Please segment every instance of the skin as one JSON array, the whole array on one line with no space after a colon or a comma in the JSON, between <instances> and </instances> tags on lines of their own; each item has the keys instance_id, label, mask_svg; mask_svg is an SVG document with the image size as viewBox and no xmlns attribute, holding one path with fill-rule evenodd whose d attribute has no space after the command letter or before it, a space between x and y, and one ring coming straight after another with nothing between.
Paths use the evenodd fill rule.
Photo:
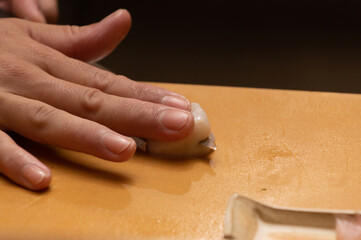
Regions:
<instances>
[{"instance_id":1,"label":"skin","mask_svg":"<svg viewBox=\"0 0 361 240\"><path fill-rule=\"evenodd\" d=\"M110 53L128 33L131 25L131 18L127 10L118 10L99 22L85 27L71 26L58 26L12 18L0 19L0 61L0 128L4 131L0 131L0 172L16 183L32 190L40 190L49 186L51 179L51 171L31 154L20 147L7 135L6 130L10 130L38 142L87 153L108 160L118 162L127 160L133 156L136 146L133 140L126 136L133 136L164 141L175 141L185 137L193 130L194 120L190 112L190 103L185 97L161 88L133 81L123 76L116 75L85 63L99 59ZM16 1L12 1L11 6L15 6ZM27 1L40 3L41 1Z\"/></svg>"},{"instance_id":2,"label":"skin","mask_svg":"<svg viewBox=\"0 0 361 240\"><path fill-rule=\"evenodd\" d=\"M57 0L0 0L0 8L13 14L18 17L32 21L44 23L47 22L53 23L57 21L58 15L58 5Z\"/></svg>"}]
</instances>

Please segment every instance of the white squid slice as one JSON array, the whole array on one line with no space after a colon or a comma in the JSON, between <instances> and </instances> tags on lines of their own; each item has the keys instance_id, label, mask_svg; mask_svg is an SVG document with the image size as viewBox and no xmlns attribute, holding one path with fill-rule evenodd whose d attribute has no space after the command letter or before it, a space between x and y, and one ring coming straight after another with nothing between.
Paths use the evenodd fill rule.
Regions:
<instances>
[{"instance_id":1,"label":"white squid slice","mask_svg":"<svg viewBox=\"0 0 361 240\"><path fill-rule=\"evenodd\" d=\"M341 215L336 216L336 230L337 240L361 240L361 215L357 214L353 216Z\"/></svg>"},{"instance_id":2,"label":"white squid slice","mask_svg":"<svg viewBox=\"0 0 361 240\"><path fill-rule=\"evenodd\" d=\"M191 108L191 112L194 118L194 128L191 134L182 140L170 142L165 142L152 140L148 140L147 145L147 149L150 154L154 155L170 157L178 158L195 157L201 157L207 155L215 150L215 146L212 141L212 147L208 147L199 143L209 138L214 142L214 138L211 133L211 129L209 121L207 116L205 112L198 103L192 103Z\"/></svg>"}]
</instances>

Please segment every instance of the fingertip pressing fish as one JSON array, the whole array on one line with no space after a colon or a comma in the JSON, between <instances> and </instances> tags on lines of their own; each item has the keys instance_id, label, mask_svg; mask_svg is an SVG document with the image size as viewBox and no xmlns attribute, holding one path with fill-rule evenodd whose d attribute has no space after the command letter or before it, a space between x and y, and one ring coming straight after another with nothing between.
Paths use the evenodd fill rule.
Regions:
<instances>
[{"instance_id":1,"label":"fingertip pressing fish","mask_svg":"<svg viewBox=\"0 0 361 240\"><path fill-rule=\"evenodd\" d=\"M186 137L178 141L166 142L154 140L146 140L134 137L133 138L137 144L137 148L143 151L147 151L149 154L158 156L178 158L197 157L202 157L207 155L216 150L217 148L215 144L215 138L211 131L210 123L209 123L207 115L198 103L191 103L191 112L194 118L194 128L192 132Z\"/></svg>"}]
</instances>

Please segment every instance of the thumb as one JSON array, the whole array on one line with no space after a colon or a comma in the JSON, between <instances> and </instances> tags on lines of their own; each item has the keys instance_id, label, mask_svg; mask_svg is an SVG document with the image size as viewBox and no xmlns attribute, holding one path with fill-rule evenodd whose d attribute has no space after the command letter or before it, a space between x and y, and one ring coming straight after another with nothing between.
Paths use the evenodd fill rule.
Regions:
<instances>
[{"instance_id":1,"label":"thumb","mask_svg":"<svg viewBox=\"0 0 361 240\"><path fill-rule=\"evenodd\" d=\"M90 61L97 61L108 55L125 37L129 31L131 24L131 18L129 12L126 10L120 9L107 17L101 21L97 23L81 27L75 26L59 26L44 24L30 24L30 36L37 41L57 50L70 57L89 62Z\"/></svg>"},{"instance_id":2,"label":"thumb","mask_svg":"<svg viewBox=\"0 0 361 240\"><path fill-rule=\"evenodd\" d=\"M11 1L11 5L10 8L12 13L17 16L21 18L26 19L32 21L44 23L46 22L45 18L43 14L39 8L37 0L18 0L16 1Z\"/></svg>"}]
</instances>

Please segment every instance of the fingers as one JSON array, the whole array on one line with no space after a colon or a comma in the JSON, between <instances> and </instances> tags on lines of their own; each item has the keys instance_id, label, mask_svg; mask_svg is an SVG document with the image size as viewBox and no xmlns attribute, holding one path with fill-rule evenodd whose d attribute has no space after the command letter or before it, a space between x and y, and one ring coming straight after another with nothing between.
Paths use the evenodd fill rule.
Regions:
<instances>
[{"instance_id":1,"label":"fingers","mask_svg":"<svg viewBox=\"0 0 361 240\"><path fill-rule=\"evenodd\" d=\"M87 153L105 159L112 161L124 161L133 156L136 147L134 141L130 138L122 136L107 128L99 124L70 114L38 101L33 100L7 93L0 93L0 125L4 126L26 137L35 141Z\"/></svg>"},{"instance_id":2,"label":"fingers","mask_svg":"<svg viewBox=\"0 0 361 240\"><path fill-rule=\"evenodd\" d=\"M51 23L55 23L57 21L58 17L58 4L57 0L38 0L39 2L39 7L41 11L44 15L47 21Z\"/></svg>"},{"instance_id":3,"label":"fingers","mask_svg":"<svg viewBox=\"0 0 361 240\"><path fill-rule=\"evenodd\" d=\"M29 98L38 100L78 116L98 122L116 131L129 136L136 136L168 141L181 139L190 133L193 128L193 118L189 112L167 107L162 104L167 104L173 106L180 105L181 100L163 90L156 88L151 89L148 85L134 83L129 80L117 78L116 85L120 86L124 82L124 88L114 87L126 96L120 96L116 94L106 94L101 91L95 91L93 87L85 87L75 83L71 83L47 74L37 66L40 66L49 73L53 70L47 62L53 62L55 70L57 65L63 72L68 71L62 66L71 66L75 61L54 50L35 41L28 41L27 47L10 44L15 52L21 57L22 61L8 57L2 60L2 76L1 89ZM89 84L97 84L102 87L100 82L88 81ZM75 76L84 70L80 69L73 72ZM77 80L82 81L89 76L83 76ZM96 80L96 75L88 77ZM101 75L93 70L93 74ZM153 100L156 104L148 102ZM110 85L107 89L113 89ZM187 101L185 105L190 105ZM55 59L59 59L57 63Z\"/></svg>"},{"instance_id":4,"label":"fingers","mask_svg":"<svg viewBox=\"0 0 361 240\"><path fill-rule=\"evenodd\" d=\"M29 153L24 150L17 145L8 135L1 131L0 132L0 172L2 173L15 182L23 186L32 190L40 190L46 188L49 184L51 180L51 173L49 169L37 159Z\"/></svg>"},{"instance_id":5,"label":"fingers","mask_svg":"<svg viewBox=\"0 0 361 240\"><path fill-rule=\"evenodd\" d=\"M65 79L74 83L85 86L98 89L106 93L118 96L137 99L154 103L163 104L169 106L190 111L190 101L183 96L159 87L151 86L153 85L133 81L123 76L119 76L83 62L71 58L65 59L61 56L57 56L46 59L46 70L49 74L61 79ZM54 55L58 55L55 52Z\"/></svg>"},{"instance_id":6,"label":"fingers","mask_svg":"<svg viewBox=\"0 0 361 240\"><path fill-rule=\"evenodd\" d=\"M29 25L31 37L37 41L57 50L68 56L85 61L97 61L109 54L127 34L131 25L131 18L129 12L121 9L108 16L100 22L90 25L82 27L74 26L58 26L38 24L34 25Z\"/></svg>"},{"instance_id":7,"label":"fingers","mask_svg":"<svg viewBox=\"0 0 361 240\"><path fill-rule=\"evenodd\" d=\"M38 0L18 0L16 1L11 1L10 4L11 4L10 8L13 14L17 16L28 20L43 23L47 22L44 15L40 9L38 4Z\"/></svg>"},{"instance_id":8,"label":"fingers","mask_svg":"<svg viewBox=\"0 0 361 240\"><path fill-rule=\"evenodd\" d=\"M10 0L6 1L0 1L0 8L6 11L11 11L15 15L22 18L32 21L43 23L48 22L55 23L58 17L58 7L57 0Z\"/></svg>"},{"instance_id":9,"label":"fingers","mask_svg":"<svg viewBox=\"0 0 361 240\"><path fill-rule=\"evenodd\" d=\"M190 133L193 128L194 121L191 112L162 105L129 98L125 98L107 94L96 89L82 86L77 84L67 82L53 77L39 70L37 72L33 69L32 74L26 75L27 80L23 83L21 88L10 86L13 89L7 89L15 94L38 100L78 116L97 122L125 135L130 136L135 136L160 140L168 141L181 139Z\"/></svg>"}]
</instances>

